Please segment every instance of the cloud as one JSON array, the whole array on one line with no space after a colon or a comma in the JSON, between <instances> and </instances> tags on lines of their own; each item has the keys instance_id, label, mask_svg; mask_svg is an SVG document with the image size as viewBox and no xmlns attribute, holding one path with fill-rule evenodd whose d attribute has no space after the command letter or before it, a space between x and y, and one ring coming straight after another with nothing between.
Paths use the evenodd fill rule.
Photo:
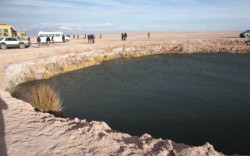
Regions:
<instances>
[{"instance_id":1,"label":"cloud","mask_svg":"<svg viewBox=\"0 0 250 156\"><path fill-rule=\"evenodd\" d=\"M59 29L64 30L72 30L74 29L64 26L60 26Z\"/></svg>"},{"instance_id":2,"label":"cloud","mask_svg":"<svg viewBox=\"0 0 250 156\"><path fill-rule=\"evenodd\" d=\"M83 27L109 27L114 25L111 23L98 23L96 24L85 24L81 26Z\"/></svg>"},{"instance_id":3,"label":"cloud","mask_svg":"<svg viewBox=\"0 0 250 156\"><path fill-rule=\"evenodd\" d=\"M33 32L35 32L35 34L40 31L61 31L69 33L71 32L74 33L79 33L83 31L88 33L88 32L90 33L94 31L95 32L100 32L99 30L105 31L105 32L114 30L118 30L120 28L116 28L113 24L108 22L104 23L85 24L71 23L59 23L47 22L43 22L38 24L32 25L31 25L29 30Z\"/></svg>"}]
</instances>

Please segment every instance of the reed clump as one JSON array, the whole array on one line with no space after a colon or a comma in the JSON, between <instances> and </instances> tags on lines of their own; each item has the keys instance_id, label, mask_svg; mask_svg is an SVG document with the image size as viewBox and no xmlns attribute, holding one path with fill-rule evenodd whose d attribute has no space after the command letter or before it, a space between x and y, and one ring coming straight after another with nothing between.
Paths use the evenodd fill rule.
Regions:
<instances>
[{"instance_id":1,"label":"reed clump","mask_svg":"<svg viewBox=\"0 0 250 156\"><path fill-rule=\"evenodd\" d=\"M55 116L60 117L64 117L63 112L62 106L62 102L60 98L60 95L51 87L47 85L43 84L42 84L37 87L32 87L29 92L26 93L25 96L26 101L32 105L35 109L35 110L39 110L39 111L52 114Z\"/></svg>"}]
</instances>

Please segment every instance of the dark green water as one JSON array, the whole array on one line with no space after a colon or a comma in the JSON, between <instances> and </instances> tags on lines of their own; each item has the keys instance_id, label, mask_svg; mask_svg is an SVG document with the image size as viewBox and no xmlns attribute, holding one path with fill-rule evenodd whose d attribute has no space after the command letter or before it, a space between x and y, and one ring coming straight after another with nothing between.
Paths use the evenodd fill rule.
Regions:
<instances>
[{"instance_id":1,"label":"dark green water","mask_svg":"<svg viewBox=\"0 0 250 156\"><path fill-rule=\"evenodd\" d=\"M179 143L183 143L191 145L202 145L206 142L213 144L216 150L228 154L250 154L250 54L186 54L184 55L167 55L130 59L123 59L106 62L101 65L64 74L45 81L38 81L26 84L20 85L17 90L25 90L31 86L43 83L51 85L60 93L64 103L64 110L68 117L72 118L77 117L89 120L96 120L105 121L112 129L128 133L132 135L141 135L144 133L148 133L157 138L171 139Z\"/></svg>"}]
</instances>

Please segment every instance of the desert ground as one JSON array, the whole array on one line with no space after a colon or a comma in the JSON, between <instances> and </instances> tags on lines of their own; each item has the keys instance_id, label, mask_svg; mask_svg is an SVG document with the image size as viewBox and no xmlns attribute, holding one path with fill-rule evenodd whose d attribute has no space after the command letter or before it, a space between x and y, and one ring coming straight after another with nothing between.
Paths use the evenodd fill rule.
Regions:
<instances>
[{"instance_id":1,"label":"desert ground","mask_svg":"<svg viewBox=\"0 0 250 156\"><path fill-rule=\"evenodd\" d=\"M110 54L118 56L111 58L129 57L155 54L172 53L215 52L250 53L250 46L244 43L249 39L241 39L238 37L240 32L212 32L206 33L198 32L194 33L152 33L149 39L146 33L130 34L129 32L127 41L121 41L121 34L102 34L101 40L96 33L96 44L88 44L87 40L81 35L79 40L71 38L70 42L52 44L49 46L42 45L39 49L36 41L36 37L31 37L32 44L30 48L22 49L14 49L0 50L0 146L1 156L10 155L10 156L21 155L166 155L170 156L179 155L224 155L216 150L209 143L196 147L182 144L178 144L173 141L153 138L148 134L141 136L133 136L112 130L107 124L101 121L87 121L84 119L79 119L57 118L52 115L45 113L37 112L26 102L13 98L7 90L10 83L13 86L29 80L22 78L22 75L36 75L32 78L38 79L47 78L46 73L50 71L50 77L67 71L66 67L76 63L83 64L85 57L89 64L70 69L72 70L100 63L107 60L107 56ZM102 59L96 63L90 63L89 59L95 58L103 55ZM137 55L139 50L140 55Z\"/></svg>"},{"instance_id":2,"label":"desert ground","mask_svg":"<svg viewBox=\"0 0 250 156\"><path fill-rule=\"evenodd\" d=\"M197 32L193 33L171 33L150 33L150 39L148 38L147 33L129 34L128 32L128 37L127 41L121 41L121 34L102 34L101 40L98 33L96 36L96 44L88 44L87 39L83 39L84 35L80 35L79 39L73 39L71 34L71 41L66 43L56 43L49 46L41 46L41 48L38 48L36 37L31 37L32 46L30 48L22 49L9 49L4 51L0 50L0 58L1 66L5 66L11 63L21 62L31 60L45 58L51 56L63 54L71 52L77 52L86 51L94 49L102 49L106 48L115 47L135 45L160 44L166 42L176 41L177 42L195 40L204 40L227 39L239 39L239 32L222 32L200 33Z\"/></svg>"}]
</instances>

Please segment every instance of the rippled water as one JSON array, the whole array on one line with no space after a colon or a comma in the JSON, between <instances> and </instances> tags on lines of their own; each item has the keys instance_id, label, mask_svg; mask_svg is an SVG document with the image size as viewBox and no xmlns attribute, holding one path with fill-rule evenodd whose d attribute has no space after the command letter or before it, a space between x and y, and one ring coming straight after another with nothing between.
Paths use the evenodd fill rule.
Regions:
<instances>
[{"instance_id":1,"label":"rippled water","mask_svg":"<svg viewBox=\"0 0 250 156\"><path fill-rule=\"evenodd\" d=\"M38 81L18 86L18 90L25 90L31 86L43 83L51 85L60 93L64 103L64 110L68 117L72 118L75 117L84 118L88 120L98 120L105 121L112 129L136 135L141 135L144 133L148 133L157 138L171 139L179 143L183 143L193 145L202 145L206 142L213 144L216 150L229 154L237 153L240 154L250 154L250 54L186 54L184 55L164 55L140 58L128 59L123 59L106 62L101 65L64 74L45 81Z\"/></svg>"}]
</instances>

